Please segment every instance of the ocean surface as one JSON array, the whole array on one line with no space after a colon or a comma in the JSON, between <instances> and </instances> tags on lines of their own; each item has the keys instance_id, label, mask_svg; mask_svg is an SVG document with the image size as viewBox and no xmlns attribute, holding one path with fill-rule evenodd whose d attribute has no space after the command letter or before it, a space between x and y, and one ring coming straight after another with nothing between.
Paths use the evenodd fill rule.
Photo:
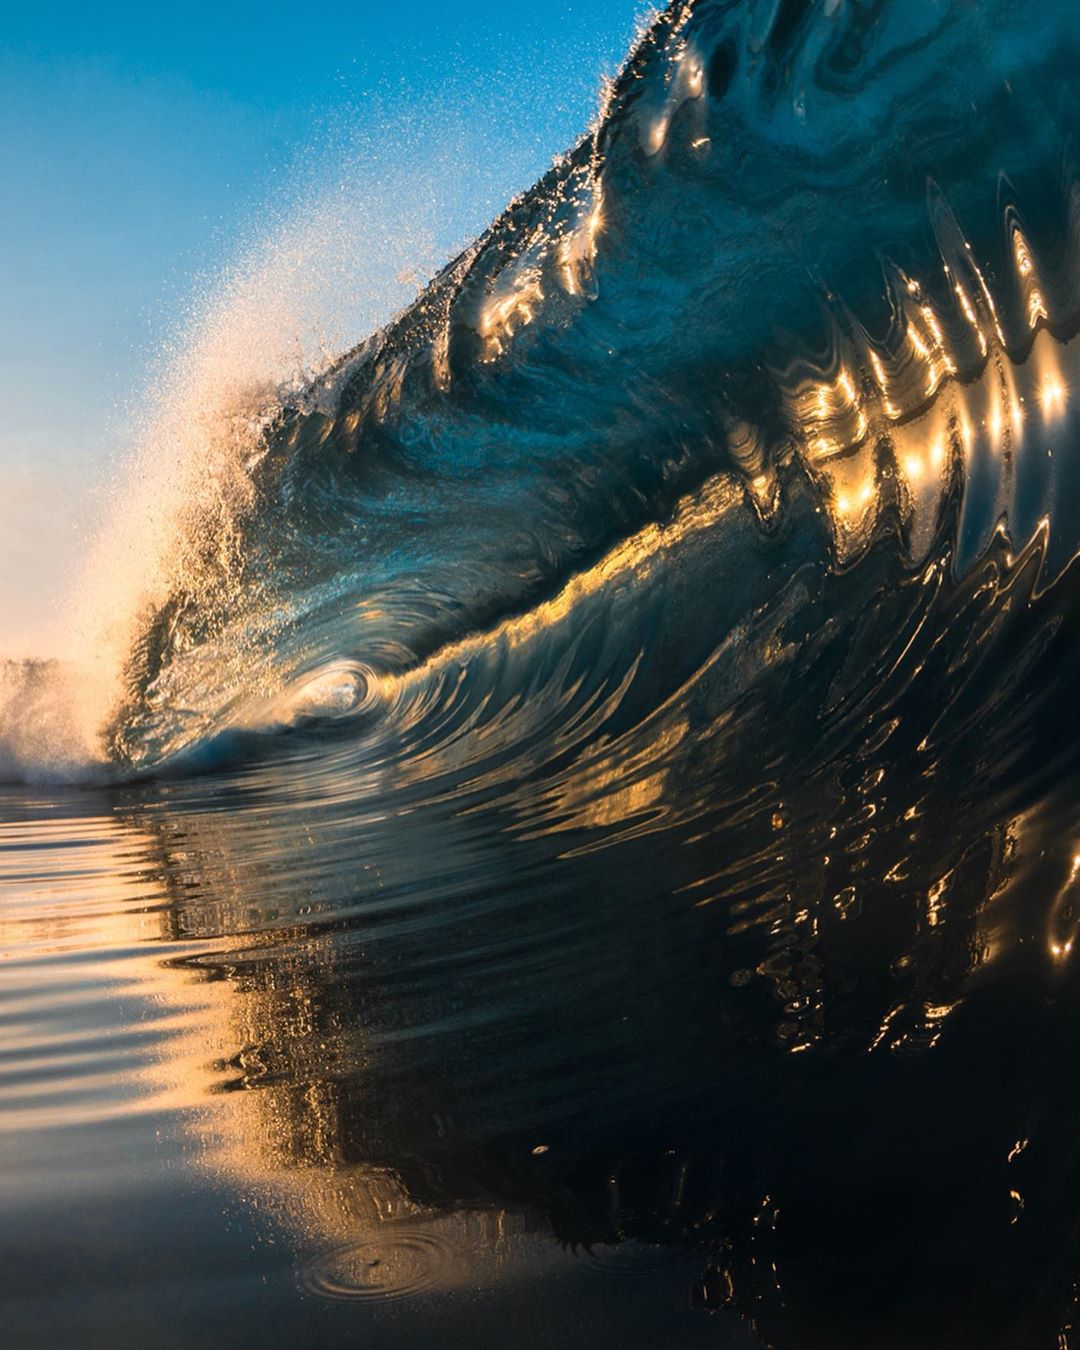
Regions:
<instances>
[{"instance_id":1,"label":"ocean surface","mask_svg":"<svg viewBox=\"0 0 1080 1350\"><path fill-rule=\"evenodd\" d=\"M0 1339L4 1347L353 1348L711 1347L723 1350L1067 1350L1080 1345L1080 952L1080 341L1080 17L1072 0L686 0L645 27L588 134L386 327L306 380L237 385L195 352L151 419L153 434L77 599L83 635L70 661L0 663Z\"/></svg>"}]
</instances>

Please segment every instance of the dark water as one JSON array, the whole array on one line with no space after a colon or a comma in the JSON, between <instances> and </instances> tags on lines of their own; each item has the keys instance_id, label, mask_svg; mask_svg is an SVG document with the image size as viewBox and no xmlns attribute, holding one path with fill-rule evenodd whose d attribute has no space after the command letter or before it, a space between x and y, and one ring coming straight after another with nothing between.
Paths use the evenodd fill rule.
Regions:
<instances>
[{"instance_id":1,"label":"dark water","mask_svg":"<svg viewBox=\"0 0 1080 1350\"><path fill-rule=\"evenodd\" d=\"M1075 140L1079 26L1070 5L700 3L668 9L634 54L596 131L390 327L262 421L243 484L194 508L170 589L145 620L104 738L113 762L99 788L42 786L40 766L0 794L0 1301L6 1345L21 1346L775 1347L779 1350L1068 1350L1080 1285L1079 992L1073 949L1080 920L1080 641L1078 575L1080 212ZM43 674L8 671L5 733Z\"/></svg>"}]
</instances>

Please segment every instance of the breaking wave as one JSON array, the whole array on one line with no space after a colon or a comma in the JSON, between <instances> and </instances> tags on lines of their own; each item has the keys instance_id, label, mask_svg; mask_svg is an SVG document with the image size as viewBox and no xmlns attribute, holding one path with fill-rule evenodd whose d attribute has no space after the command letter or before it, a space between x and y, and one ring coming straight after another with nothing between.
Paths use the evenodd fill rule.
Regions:
<instances>
[{"instance_id":1,"label":"breaking wave","mask_svg":"<svg viewBox=\"0 0 1080 1350\"><path fill-rule=\"evenodd\" d=\"M334 247L335 217L311 222L234 278L204 316L153 407L133 497L107 529L80 602L107 623L84 642L79 744L112 774L158 772L218 761L266 733L301 727L353 737L362 756L520 756L592 752L611 726L665 741L680 701L725 675L708 700L721 720L781 659L804 665L825 630L874 628L866 609L820 613L821 597L861 568L861 605L919 581L929 633L972 569L1038 555L1036 590L1059 579L1076 550L1075 335L1080 308L1080 204L1072 120L1076 39L1065 19L1034 5L699 3L672 4L640 37L589 133L388 325L338 359L314 319L305 353L289 348L311 258ZM888 634L860 638L867 662L884 660Z\"/></svg>"},{"instance_id":2,"label":"breaking wave","mask_svg":"<svg viewBox=\"0 0 1080 1350\"><path fill-rule=\"evenodd\" d=\"M443 1285L488 1317L456 1259L502 1250L505 1217L552 1233L590 1267L697 1270L695 1306L737 1312L777 1347L1065 1346L1076 1322L1080 1200L1073 1087L1080 1019L1073 963L1080 921L1080 595L1080 192L1076 130L1080 34L1066 0L690 0L667 7L639 38L588 134L396 317L343 356L234 365L233 344L273 343L275 287L241 285L243 323L210 328L154 424L178 466L160 500L155 455L144 461L150 535L110 524L87 612L117 617L90 694L79 666L0 670L0 770L6 776L96 774L129 780L106 794L6 794L18 849L44 837L44 922L78 839L77 893L99 863L101 908L159 925L153 976L186 1006L197 978L220 994L216 1036L168 1037L179 1066L233 1107L210 1158L296 1230L303 1289L371 1306ZM546 1319L552 1286L515 1286Z\"/></svg>"}]
</instances>

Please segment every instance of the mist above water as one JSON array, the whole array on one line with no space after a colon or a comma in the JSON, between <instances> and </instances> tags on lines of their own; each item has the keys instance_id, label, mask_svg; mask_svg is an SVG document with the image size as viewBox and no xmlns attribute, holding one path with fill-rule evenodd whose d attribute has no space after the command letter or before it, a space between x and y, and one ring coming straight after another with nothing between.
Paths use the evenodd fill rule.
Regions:
<instances>
[{"instance_id":1,"label":"mist above water","mask_svg":"<svg viewBox=\"0 0 1080 1350\"><path fill-rule=\"evenodd\" d=\"M7 663L0 693L2 773L50 781L89 780L109 775L100 735L122 690L124 668L149 612L193 573L204 574L211 562L228 573L235 521L252 503L251 473L265 429L349 348L387 322L544 163L530 135L506 132L515 107L506 90L477 91L469 105L431 99L409 111L340 108L313 150L300 154L282 196L268 203L224 267L199 279L155 355L139 392L129 399L110 466L99 466L91 495L84 505L63 592L40 603L36 639L0 629L0 658ZM45 461L23 471L25 493L51 493L59 500L64 478ZM31 552L19 584L33 588L36 563Z\"/></svg>"}]
</instances>

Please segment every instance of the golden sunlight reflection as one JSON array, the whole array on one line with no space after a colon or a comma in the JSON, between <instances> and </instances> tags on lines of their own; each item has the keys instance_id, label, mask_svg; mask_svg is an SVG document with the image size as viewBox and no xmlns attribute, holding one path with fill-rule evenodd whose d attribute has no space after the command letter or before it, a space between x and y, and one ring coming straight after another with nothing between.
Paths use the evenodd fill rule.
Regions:
<instances>
[{"instance_id":1,"label":"golden sunlight reflection","mask_svg":"<svg viewBox=\"0 0 1080 1350\"><path fill-rule=\"evenodd\" d=\"M801 430L803 458L811 478L822 487L837 550L843 558L851 558L866 544L878 515L884 479L878 471L883 458L892 462L901 487L901 505L913 556L920 557L933 538L940 506L956 462L966 481L978 469L987 485L996 481L1000 515L1008 516L1017 481L1016 457L1025 454L1046 455L1052 448L1025 435L1026 407L1037 409L1044 429L1063 420L1069 408L1070 367L1080 365L1080 348L1059 344L1046 329L1036 334L1028 360L1016 365L998 346L995 334L983 334L983 359L975 374L959 379L956 364L944 348L944 333L932 308L923 302L908 320L901 356L896 363L869 345L861 357L850 351L834 377L803 381L788 395L791 414ZM967 300L966 315L975 318L974 305L958 285L957 294ZM917 297L919 284L909 279L906 289Z\"/></svg>"},{"instance_id":2,"label":"golden sunlight reflection","mask_svg":"<svg viewBox=\"0 0 1080 1350\"><path fill-rule=\"evenodd\" d=\"M1069 871L1052 904L1047 941L1047 950L1054 964L1063 964L1071 957L1080 923L1080 852L1074 852Z\"/></svg>"},{"instance_id":3,"label":"golden sunlight reflection","mask_svg":"<svg viewBox=\"0 0 1080 1350\"><path fill-rule=\"evenodd\" d=\"M557 248L559 268L558 274L567 293L572 296L581 295L585 289L587 277L595 260L598 237L603 227L603 184L597 179L592 186L591 208L581 216L577 224L562 237Z\"/></svg>"},{"instance_id":4,"label":"golden sunlight reflection","mask_svg":"<svg viewBox=\"0 0 1080 1350\"><path fill-rule=\"evenodd\" d=\"M8 1046L50 1063L61 1045L74 1056L83 1051L89 1068L57 1078L54 1090L0 1083L0 1130L44 1130L202 1106L211 1081L209 1066L221 1030L225 991L185 974L171 962L199 953L200 944L187 942L173 929L168 895L158 876L156 840L106 814L80 819L78 848L70 846L71 820L54 829L44 820L0 825L0 948L18 958L6 964L7 1014L20 1010L17 1024L8 1030ZM93 1047L107 1042L113 1073L93 1073ZM70 960L87 951L94 954L81 982L70 982ZM128 1022L132 1000L144 1010L133 1031Z\"/></svg>"},{"instance_id":5,"label":"golden sunlight reflection","mask_svg":"<svg viewBox=\"0 0 1080 1350\"><path fill-rule=\"evenodd\" d=\"M681 500L670 523L650 524L618 545L592 567L572 577L555 597L482 633L446 645L424 663L400 676L383 676L379 682L384 697L394 698L401 690L424 681L432 670L452 662L466 662L475 651L501 641L514 648L564 620L583 599L608 586L638 583L659 560L689 538L714 528L723 516L735 510L743 499L740 485L732 475L718 474L706 481L701 490Z\"/></svg>"},{"instance_id":6,"label":"golden sunlight reflection","mask_svg":"<svg viewBox=\"0 0 1080 1350\"><path fill-rule=\"evenodd\" d=\"M1064 411L1067 399L1066 389L1064 383L1056 377L1050 377L1043 382L1039 392L1039 398L1044 418L1049 419L1060 416Z\"/></svg>"},{"instance_id":7,"label":"golden sunlight reflection","mask_svg":"<svg viewBox=\"0 0 1080 1350\"><path fill-rule=\"evenodd\" d=\"M174 872L177 860L168 828L102 814L76 822L82 839L72 848L70 819L53 829L44 819L0 826L0 943L6 956L5 999L7 1050L18 1053L22 1073L0 1079L0 1132L41 1132L137 1119L170 1120L188 1137L187 1161L216 1179L260 1221L269 1240L282 1228L314 1257L303 1268L304 1283L328 1298L395 1296L430 1278L444 1288L477 1281L463 1253L493 1252L494 1272L529 1227L523 1218L498 1211L435 1213L412 1201L390 1171L376 1166L341 1166L339 1108L331 1075L300 1085L262 1083L259 1075L268 1052L305 1054L314 1064L321 1052L312 998L328 974L307 961L334 962L334 947L328 939L310 946L308 959L277 954L274 978L251 978L244 987L211 977L224 926L248 912L260 864L221 852L216 827L184 837L183 853L204 891L191 892ZM239 1073L255 1091L222 1091ZM207 927L199 918L206 900L219 917ZM81 979L71 982L72 958L82 958ZM26 1074L47 1066L52 1074L38 1082Z\"/></svg>"},{"instance_id":8,"label":"golden sunlight reflection","mask_svg":"<svg viewBox=\"0 0 1080 1350\"><path fill-rule=\"evenodd\" d=\"M521 275L513 279L508 290L501 289L490 297L482 310L479 322L479 332L484 342L484 359L490 361L502 354L510 340L516 332L533 321L543 299L543 290L538 270L528 269Z\"/></svg>"},{"instance_id":9,"label":"golden sunlight reflection","mask_svg":"<svg viewBox=\"0 0 1080 1350\"><path fill-rule=\"evenodd\" d=\"M1027 241L1019 228L1013 227L1013 257L1024 300L1028 325L1033 330L1049 316L1036 268Z\"/></svg>"}]
</instances>

